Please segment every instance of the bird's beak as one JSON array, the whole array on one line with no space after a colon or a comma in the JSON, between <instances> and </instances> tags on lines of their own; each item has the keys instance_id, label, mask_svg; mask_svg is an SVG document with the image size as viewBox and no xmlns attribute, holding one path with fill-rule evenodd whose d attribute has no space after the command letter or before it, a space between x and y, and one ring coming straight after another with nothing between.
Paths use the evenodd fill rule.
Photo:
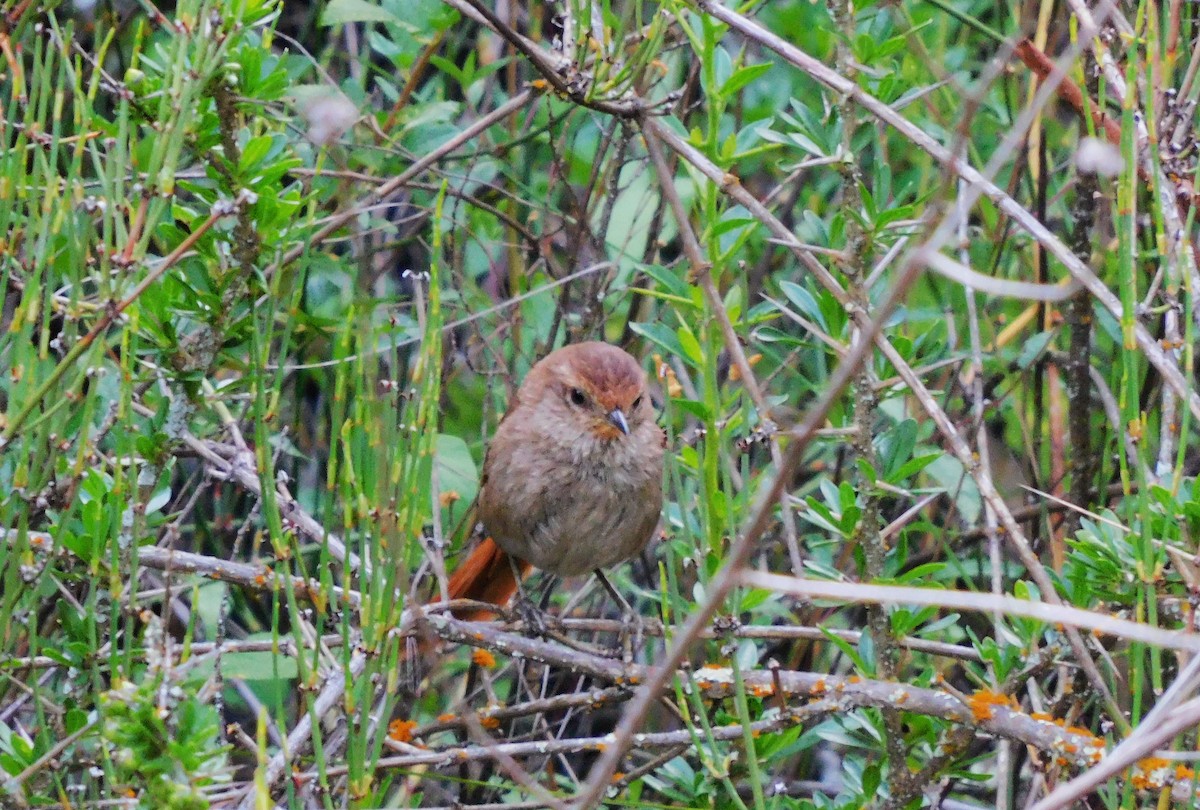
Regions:
<instances>
[{"instance_id":1,"label":"bird's beak","mask_svg":"<svg viewBox=\"0 0 1200 810\"><path fill-rule=\"evenodd\" d=\"M607 417L609 422L620 430L624 435L629 436L630 429L624 413L620 408L616 408L608 413Z\"/></svg>"}]
</instances>

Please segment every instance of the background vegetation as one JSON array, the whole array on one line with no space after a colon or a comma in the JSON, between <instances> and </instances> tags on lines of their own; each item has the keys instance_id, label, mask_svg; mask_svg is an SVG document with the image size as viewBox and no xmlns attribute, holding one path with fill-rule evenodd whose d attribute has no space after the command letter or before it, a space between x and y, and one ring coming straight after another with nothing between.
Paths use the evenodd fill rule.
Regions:
<instances>
[{"instance_id":1,"label":"background vegetation","mask_svg":"<svg viewBox=\"0 0 1200 810\"><path fill-rule=\"evenodd\" d=\"M1197 6L1187 3L781 0L769 3L451 0L181 0L175 8L103 0L94 6L18 1L0 19L0 285L0 775L3 807L587 807L1192 807L1200 708L1195 607L1200 587L1195 374ZM644 617L639 637L594 582L532 583L559 619L538 639L515 616L472 627L430 604L468 539L464 524L487 438L529 364L558 344L602 337L643 357L670 441L661 542L613 576Z\"/></svg>"}]
</instances>

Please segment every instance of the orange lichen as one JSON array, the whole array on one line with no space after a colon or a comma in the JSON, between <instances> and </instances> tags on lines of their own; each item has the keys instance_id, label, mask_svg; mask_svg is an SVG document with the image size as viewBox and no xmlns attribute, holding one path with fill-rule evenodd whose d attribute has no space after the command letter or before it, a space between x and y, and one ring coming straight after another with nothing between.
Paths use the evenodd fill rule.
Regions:
<instances>
[{"instance_id":1,"label":"orange lichen","mask_svg":"<svg viewBox=\"0 0 1200 810\"><path fill-rule=\"evenodd\" d=\"M857 684L862 682L862 678L856 675L852 675L846 678L847 683L853 684Z\"/></svg>"},{"instance_id":2,"label":"orange lichen","mask_svg":"<svg viewBox=\"0 0 1200 810\"><path fill-rule=\"evenodd\" d=\"M809 691L811 695L823 695L827 690L827 685L825 680L822 677L815 682Z\"/></svg>"},{"instance_id":3,"label":"orange lichen","mask_svg":"<svg viewBox=\"0 0 1200 810\"><path fill-rule=\"evenodd\" d=\"M488 715L484 715L479 718L480 725L484 728L490 730L494 730L500 726L500 721L498 718Z\"/></svg>"},{"instance_id":4,"label":"orange lichen","mask_svg":"<svg viewBox=\"0 0 1200 810\"><path fill-rule=\"evenodd\" d=\"M654 354L653 359L656 370L656 374L659 379L663 381L665 389L670 397L679 397L684 393L681 385L673 368L663 360L662 356L658 354Z\"/></svg>"},{"instance_id":5,"label":"orange lichen","mask_svg":"<svg viewBox=\"0 0 1200 810\"><path fill-rule=\"evenodd\" d=\"M412 741L412 733L417 724L414 720L398 720L391 721L388 727L388 736L395 741L406 743Z\"/></svg>"},{"instance_id":6,"label":"orange lichen","mask_svg":"<svg viewBox=\"0 0 1200 810\"><path fill-rule=\"evenodd\" d=\"M998 706L1016 710L1020 706L1011 696L985 689L981 689L969 697L967 702L975 722L990 720L994 717L994 709Z\"/></svg>"},{"instance_id":7,"label":"orange lichen","mask_svg":"<svg viewBox=\"0 0 1200 810\"><path fill-rule=\"evenodd\" d=\"M461 499L461 494L454 490L447 490L439 494L439 503L441 507L445 508L450 506Z\"/></svg>"},{"instance_id":8,"label":"orange lichen","mask_svg":"<svg viewBox=\"0 0 1200 810\"><path fill-rule=\"evenodd\" d=\"M1172 772L1170 768L1171 763L1166 759L1155 757L1141 759L1134 767L1130 782L1137 790L1156 790L1166 786Z\"/></svg>"},{"instance_id":9,"label":"orange lichen","mask_svg":"<svg viewBox=\"0 0 1200 810\"><path fill-rule=\"evenodd\" d=\"M760 698L770 696L774 694L774 687L769 684L758 684L750 687L750 693L755 697Z\"/></svg>"},{"instance_id":10,"label":"orange lichen","mask_svg":"<svg viewBox=\"0 0 1200 810\"><path fill-rule=\"evenodd\" d=\"M437 717L438 722L443 723L451 723L456 722L458 718L456 714L452 713L444 713Z\"/></svg>"},{"instance_id":11,"label":"orange lichen","mask_svg":"<svg viewBox=\"0 0 1200 810\"><path fill-rule=\"evenodd\" d=\"M472 654L472 661L475 665L486 668L493 668L496 664L495 657L489 651L482 649L476 649Z\"/></svg>"},{"instance_id":12,"label":"orange lichen","mask_svg":"<svg viewBox=\"0 0 1200 810\"><path fill-rule=\"evenodd\" d=\"M735 364L730 368L729 375L729 379L734 382L739 381L742 377L740 367ZM755 354L749 356L746 358L748 367L752 367L761 360L762 356L761 354Z\"/></svg>"},{"instance_id":13,"label":"orange lichen","mask_svg":"<svg viewBox=\"0 0 1200 810\"><path fill-rule=\"evenodd\" d=\"M1047 713L1043 712L1034 712L1030 715L1032 719L1045 722L1053 722L1054 720L1053 716Z\"/></svg>"}]
</instances>

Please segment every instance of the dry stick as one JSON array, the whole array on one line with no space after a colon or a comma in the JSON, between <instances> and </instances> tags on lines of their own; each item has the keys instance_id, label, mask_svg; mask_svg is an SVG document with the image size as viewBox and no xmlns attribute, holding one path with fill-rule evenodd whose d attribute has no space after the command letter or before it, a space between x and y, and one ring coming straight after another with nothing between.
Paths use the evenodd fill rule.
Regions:
<instances>
[{"instance_id":1,"label":"dry stick","mask_svg":"<svg viewBox=\"0 0 1200 810\"><path fill-rule=\"evenodd\" d=\"M740 579L742 585L813 599L829 599L848 602L889 603L939 606L951 609L984 612L993 611L1076 628L1082 628L1163 648L1200 653L1200 634L1164 629L1071 606L1019 599L1015 597L981 592L953 591L925 588L805 579L757 571L744 571Z\"/></svg>"},{"instance_id":2,"label":"dry stick","mask_svg":"<svg viewBox=\"0 0 1200 810\"><path fill-rule=\"evenodd\" d=\"M905 269L877 311L877 318L863 325L861 335L831 376L823 393L808 411L802 423L792 431L793 438L769 485L761 492L744 528L730 548L723 566L709 584L706 597L676 637L664 663L654 669L627 709L612 736L612 741L593 765L589 778L573 806L588 809L599 801L620 760L651 705L686 656L689 647L735 585L741 569L749 560L756 542L772 520L774 508L801 461L809 442L864 361L885 320L920 273L915 265ZM711 167L707 160L656 119L643 117L640 124L648 143L654 137L667 143L678 153L698 166ZM712 166L717 181L724 190L737 185L737 179L725 176ZM783 229L784 239L792 235ZM823 274L825 269L813 260Z\"/></svg>"},{"instance_id":3,"label":"dry stick","mask_svg":"<svg viewBox=\"0 0 1200 810\"><path fill-rule=\"evenodd\" d=\"M1069 349L1061 366L1064 370L1068 403L1068 432L1072 449L1070 467L1071 483L1070 500L1077 504L1091 504L1095 496L1095 478L1099 459L1098 449L1093 449L1091 418L1095 398L1088 376L1091 365L1091 343L1093 315L1090 301L1084 291L1071 298L1065 309L1065 319L1069 333ZM1098 177L1095 173L1077 170L1075 199L1071 208L1075 221L1069 237L1072 248L1082 260L1087 261L1092 249L1091 233L1097 214ZM1060 557L1064 555L1062 537L1072 537L1080 524L1078 513L1071 512L1066 515L1061 535L1056 533L1053 548ZM1119 421L1112 426L1119 429Z\"/></svg>"},{"instance_id":4,"label":"dry stick","mask_svg":"<svg viewBox=\"0 0 1200 810\"><path fill-rule=\"evenodd\" d=\"M528 756L538 756L606 750L611 741L610 735L593 737L557 739L464 746L432 751L417 750L405 755L380 758L375 765L379 768L409 768L418 766L447 767L469 762ZM813 715L827 714L837 710L837 701L829 700L794 709L779 717L753 722L750 729L754 734L768 733L801 723ZM681 745L692 746L695 741L692 730L685 729L677 731L637 734L638 748L651 749ZM741 723L713 728L712 735L719 741L740 740L745 731ZM326 776L340 776L348 773L348 766L338 766L325 769ZM318 774L310 771L296 778L305 780L317 778ZM955 701L947 695L948 700Z\"/></svg>"},{"instance_id":5,"label":"dry stick","mask_svg":"<svg viewBox=\"0 0 1200 810\"><path fill-rule=\"evenodd\" d=\"M725 346L761 418L767 417L771 411L749 363L711 274L712 264L705 256L690 222L687 211L674 185L674 174L667 162L656 140L651 135L644 135L648 153L655 168L659 187L666 198L676 221L684 251L721 330ZM783 497L780 504L790 560L794 574L800 575L804 569L797 542L789 499ZM778 436L773 436L769 445L773 465L778 469L783 461Z\"/></svg>"},{"instance_id":6,"label":"dry stick","mask_svg":"<svg viewBox=\"0 0 1200 810\"><path fill-rule=\"evenodd\" d=\"M478 746L492 753L492 759L497 767L507 775L517 787L534 796L554 810L567 810L567 805L552 794L544 787L524 768L518 763L513 755L488 735L479 720L472 716L465 717L468 733Z\"/></svg>"},{"instance_id":7,"label":"dry stick","mask_svg":"<svg viewBox=\"0 0 1200 810\"><path fill-rule=\"evenodd\" d=\"M255 590L273 590L280 587L291 589L302 599L313 599L322 594L323 587L319 581L275 572L266 566L239 562L183 551L150 546L138 548L138 565L170 573L193 573L216 581L227 582ZM55 537L49 533L27 532L29 547L37 553L57 552L63 556L75 556L64 548L54 549ZM336 604L356 609L361 605L361 594L332 585L330 592ZM15 542L19 535L17 530L0 530L0 537L9 543Z\"/></svg>"},{"instance_id":8,"label":"dry stick","mask_svg":"<svg viewBox=\"0 0 1200 810\"><path fill-rule=\"evenodd\" d=\"M933 420L959 460L975 479L982 497L991 505L1005 530L1010 543L1048 601L1061 602L1049 578L1008 507L994 487L989 470L982 468L962 437L911 367L880 331L874 330L872 338ZM714 182L722 182L722 188L769 228L782 243L789 246L804 265L839 301L863 328L887 316L877 313L874 320L854 306L833 277L815 257L798 247L790 231L734 179L729 178L689 143L652 118L646 124L654 126L658 137ZM1116 722L1127 724L1081 638L1073 628L1066 632L1079 663L1097 690L1103 695ZM892 295L900 294L917 266L914 256L901 267L902 278ZM895 300L890 297L883 311L888 313Z\"/></svg>"},{"instance_id":9,"label":"dry stick","mask_svg":"<svg viewBox=\"0 0 1200 810\"><path fill-rule=\"evenodd\" d=\"M277 642L271 639L254 639L226 640L220 643L214 642L194 642L187 646L188 660L180 663L179 667L184 668L198 664L217 651L219 646L221 654L248 652L278 652L284 656L295 657L298 653L298 648L293 639L286 637ZM0 667L5 671L24 669L43 669L63 667L62 659L42 655L38 656L10 657L0 656ZM319 639L322 646L337 647L344 641L340 635L326 634ZM94 654L87 659L97 659L109 654L110 646L107 642ZM157 570L156 566L146 566Z\"/></svg>"},{"instance_id":10,"label":"dry stick","mask_svg":"<svg viewBox=\"0 0 1200 810\"><path fill-rule=\"evenodd\" d=\"M861 631L844 630L821 627L790 625L740 625L734 628L717 630L710 628L703 630L699 638L730 638L772 641L813 640L820 641L835 637L854 645L858 644L862 635ZM898 644L912 651L972 661L980 661L981 657L977 651L970 647L909 636L897 638ZM557 620L565 630L618 633L625 628L625 623L615 619L561 618ZM645 627L646 634L655 636L664 635L664 628L660 622L647 621Z\"/></svg>"},{"instance_id":11,"label":"dry stick","mask_svg":"<svg viewBox=\"0 0 1200 810\"><path fill-rule=\"evenodd\" d=\"M592 710L627 699L630 693L629 687L614 686L601 689L596 688L544 698L536 698L512 705L493 704L474 714L474 722L488 726L522 717L581 708ZM461 715L439 720L412 730L412 738L424 739L442 731L465 727L468 722L465 716ZM403 747L389 736L383 743L393 749Z\"/></svg>"},{"instance_id":12,"label":"dry stick","mask_svg":"<svg viewBox=\"0 0 1200 810\"><path fill-rule=\"evenodd\" d=\"M819 82L838 92L847 94L879 119L892 127L984 195L1040 243L1103 305L1119 320L1124 314L1120 300L1060 239L985 175L951 152L918 127L898 114L894 109L841 76L823 63L748 18L709 0L691 0L696 7L771 50ZM1134 323L1135 340L1148 361L1182 399L1186 399L1192 412L1200 418L1200 397L1192 391L1188 382L1155 339L1141 323Z\"/></svg>"},{"instance_id":13,"label":"dry stick","mask_svg":"<svg viewBox=\"0 0 1200 810\"><path fill-rule=\"evenodd\" d=\"M1082 117L1088 114L1090 107L1092 120L1096 130L1102 130L1108 142L1119 145L1121 137L1120 124L1105 113L1101 107L1093 102L1085 103L1083 93L1079 87L1071 79L1065 79L1059 84L1056 93ZM1014 48L1014 52L1031 71L1042 81L1047 81L1053 70L1053 62L1030 40L1026 38L1017 43Z\"/></svg>"},{"instance_id":14,"label":"dry stick","mask_svg":"<svg viewBox=\"0 0 1200 810\"><path fill-rule=\"evenodd\" d=\"M510 42L516 50L525 55L553 88L561 95L580 105L621 118L632 118L641 113L641 98L632 95L620 100L589 97L588 92L591 87L590 81L568 81L568 79L584 78L575 65L556 53L546 51L502 21L490 7L480 0L442 0L449 5L464 12L468 10L475 12L471 16L482 19L487 26Z\"/></svg>"},{"instance_id":15,"label":"dry stick","mask_svg":"<svg viewBox=\"0 0 1200 810\"><path fill-rule=\"evenodd\" d=\"M759 694L836 699L843 710L859 707L895 707L964 724L1049 751L1062 752L1075 764L1090 765L1098 759L1103 742L1086 731L1073 731L1055 723L1034 718L1016 709L989 702L996 712L973 711L970 698L966 701L945 691L852 676L763 668L742 673L746 688ZM444 614L428 616L430 628L441 638L489 650L499 650L512 657L560 667L614 683L647 685L660 667L639 665L602 657L581 655L576 650L519 634L505 632L490 626L457 620ZM705 699L718 700L734 696L737 688L730 667L697 669L690 674ZM790 582L809 583L795 577L779 577ZM608 748L614 744L614 736L605 737ZM909 589L920 595L929 591ZM637 735L639 741L651 735Z\"/></svg>"},{"instance_id":16,"label":"dry stick","mask_svg":"<svg viewBox=\"0 0 1200 810\"><path fill-rule=\"evenodd\" d=\"M848 96L835 100L840 126L840 147L845 157L836 168L841 188L837 205L845 219L842 249L846 257L843 264L849 297L860 310L870 308L870 289L864 282L871 272L864 267L868 256L868 238L857 214L863 207L863 173L852 139L861 122L860 111ZM884 578L888 547L882 532L882 489L858 469L848 477L858 494L859 513L853 529L846 538L850 547L859 549L863 557L863 569L868 580ZM852 467L862 464L873 470L882 469L871 428L877 417L880 396L873 384L879 380L870 363L864 363L851 385L849 422L853 429L846 442ZM883 810L905 808L926 786L915 780L911 768L897 766L908 761L908 751L902 711L896 707L881 709L888 796L877 805ZM891 620L883 606L873 605L866 607L866 635L874 647L874 674L886 681L896 680L899 655ZM827 0L826 6L843 36L837 40L834 50L836 70L857 84L857 69L849 43L857 36L853 0ZM850 331L853 340L859 330L856 324ZM793 571L796 576L805 577L805 571Z\"/></svg>"}]
</instances>

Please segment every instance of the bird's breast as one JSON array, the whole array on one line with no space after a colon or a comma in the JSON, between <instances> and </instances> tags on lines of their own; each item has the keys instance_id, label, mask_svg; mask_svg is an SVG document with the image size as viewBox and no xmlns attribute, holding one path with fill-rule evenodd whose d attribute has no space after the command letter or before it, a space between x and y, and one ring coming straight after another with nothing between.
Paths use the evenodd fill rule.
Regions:
<instances>
[{"instance_id":1,"label":"bird's breast","mask_svg":"<svg viewBox=\"0 0 1200 810\"><path fill-rule=\"evenodd\" d=\"M566 577L615 564L639 552L647 543L657 523L661 507L661 444L636 435L610 440L589 437L561 443L533 443L514 449L502 463L494 465L481 498L487 527L501 547L541 568ZM529 452L537 444L539 452Z\"/></svg>"}]
</instances>

